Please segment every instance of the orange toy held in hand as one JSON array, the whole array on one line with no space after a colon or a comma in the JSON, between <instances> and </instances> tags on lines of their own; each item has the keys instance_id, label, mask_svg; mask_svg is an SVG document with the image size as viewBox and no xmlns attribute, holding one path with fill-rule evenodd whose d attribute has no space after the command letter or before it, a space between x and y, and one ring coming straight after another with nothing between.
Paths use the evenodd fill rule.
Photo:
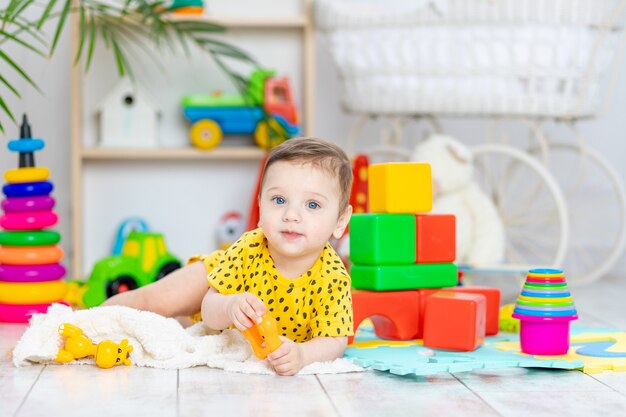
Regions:
<instances>
[{"instance_id":1,"label":"orange toy held in hand","mask_svg":"<svg viewBox=\"0 0 626 417\"><path fill-rule=\"evenodd\" d=\"M60 324L58 331L60 335L66 337L64 345L59 351L55 361L63 363L89 356L94 356L95 362L99 367L107 369L117 365L123 364L128 366L132 363L129 358L129 354L134 348L128 344L128 339L123 339L120 344L107 340L94 345L83 333L81 329L69 323Z\"/></svg>"},{"instance_id":2,"label":"orange toy held in hand","mask_svg":"<svg viewBox=\"0 0 626 417\"><path fill-rule=\"evenodd\" d=\"M264 314L261 322L253 326L242 332L244 336L250 344L256 357L260 359L264 359L271 353L281 346L282 343L278 335L278 329L276 320L270 314Z\"/></svg>"}]
</instances>

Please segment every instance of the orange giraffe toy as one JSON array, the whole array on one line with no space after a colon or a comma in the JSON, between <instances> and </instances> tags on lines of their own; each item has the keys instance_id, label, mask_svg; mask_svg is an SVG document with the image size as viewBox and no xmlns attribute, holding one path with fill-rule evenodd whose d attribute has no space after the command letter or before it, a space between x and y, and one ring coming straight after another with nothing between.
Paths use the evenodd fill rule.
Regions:
<instances>
[{"instance_id":1,"label":"orange giraffe toy","mask_svg":"<svg viewBox=\"0 0 626 417\"><path fill-rule=\"evenodd\" d=\"M99 367L107 369L117 365L123 364L127 366L131 364L129 357L129 353L133 350L132 346L128 345L128 340L124 339L118 344L108 340L100 342L96 345L83 334L82 330L78 327L68 323L64 323L59 326L58 331L60 335L66 337L63 347L59 349L59 351L55 361L63 363L89 356L94 356L95 362Z\"/></svg>"},{"instance_id":2,"label":"orange giraffe toy","mask_svg":"<svg viewBox=\"0 0 626 417\"><path fill-rule=\"evenodd\" d=\"M260 359L264 359L271 353L277 349L282 343L278 335L278 327L275 319L270 314L265 314L262 319L261 323L256 324L244 331L242 333L250 344L256 357Z\"/></svg>"}]
</instances>

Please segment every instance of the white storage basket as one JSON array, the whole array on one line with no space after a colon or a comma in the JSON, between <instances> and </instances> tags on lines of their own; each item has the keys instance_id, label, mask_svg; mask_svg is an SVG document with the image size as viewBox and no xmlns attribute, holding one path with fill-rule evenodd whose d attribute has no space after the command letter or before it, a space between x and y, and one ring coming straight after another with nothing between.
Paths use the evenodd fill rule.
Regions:
<instances>
[{"instance_id":1,"label":"white storage basket","mask_svg":"<svg viewBox=\"0 0 626 417\"><path fill-rule=\"evenodd\" d=\"M342 101L349 112L384 114L497 115L575 118L594 115L601 101L603 81L611 66L622 31L624 0L327 0L315 0L315 17L318 28L326 32L332 56L338 68L342 84Z\"/></svg>"}]
</instances>

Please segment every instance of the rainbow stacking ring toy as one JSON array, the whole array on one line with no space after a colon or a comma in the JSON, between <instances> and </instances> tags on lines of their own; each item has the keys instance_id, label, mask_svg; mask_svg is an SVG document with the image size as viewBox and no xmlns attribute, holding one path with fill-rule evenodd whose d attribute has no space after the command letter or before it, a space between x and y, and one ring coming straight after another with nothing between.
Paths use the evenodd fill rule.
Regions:
<instances>
[{"instance_id":1,"label":"rainbow stacking ring toy","mask_svg":"<svg viewBox=\"0 0 626 417\"><path fill-rule=\"evenodd\" d=\"M58 220L58 216L53 211L41 211L39 212L29 212L17 213L19 212L7 213L0 217L0 227L6 230L36 230L55 225Z\"/></svg>"},{"instance_id":2,"label":"rainbow stacking ring toy","mask_svg":"<svg viewBox=\"0 0 626 417\"><path fill-rule=\"evenodd\" d=\"M30 317L34 314L41 314L46 313L51 303L35 304L12 304L0 303L0 321L11 323L22 323L27 322ZM62 300L57 302L61 304L68 305L68 303Z\"/></svg>"},{"instance_id":3,"label":"rainbow stacking ring toy","mask_svg":"<svg viewBox=\"0 0 626 417\"><path fill-rule=\"evenodd\" d=\"M44 181L48 178L50 174L48 168L44 167L28 167L22 168L10 169L4 172L4 176L6 181L10 183L16 183L35 182Z\"/></svg>"},{"instance_id":4,"label":"rainbow stacking ring toy","mask_svg":"<svg viewBox=\"0 0 626 417\"><path fill-rule=\"evenodd\" d=\"M62 264L56 263L51 264L25 265L18 265L0 264L0 282L41 282L59 280L65 276L66 269Z\"/></svg>"},{"instance_id":5,"label":"rainbow stacking ring toy","mask_svg":"<svg viewBox=\"0 0 626 417\"><path fill-rule=\"evenodd\" d=\"M53 184L48 181L42 181L38 182L16 183L9 183L3 186L3 193L8 197L22 197L33 196L48 195L53 189Z\"/></svg>"},{"instance_id":6,"label":"rainbow stacking ring toy","mask_svg":"<svg viewBox=\"0 0 626 417\"><path fill-rule=\"evenodd\" d=\"M61 237L58 232L51 230L33 230L29 231L10 231L0 232L0 246L40 246L53 245L59 243Z\"/></svg>"},{"instance_id":7,"label":"rainbow stacking ring toy","mask_svg":"<svg viewBox=\"0 0 626 417\"><path fill-rule=\"evenodd\" d=\"M534 269L529 271L525 283L519 296L512 317L520 320L520 342L522 352L533 355L562 355L567 353L569 349L569 322L578 318L577 312L566 283L563 271L556 269Z\"/></svg>"},{"instance_id":8,"label":"rainbow stacking ring toy","mask_svg":"<svg viewBox=\"0 0 626 417\"><path fill-rule=\"evenodd\" d=\"M2 200L1 207L6 213L16 212L39 211L49 211L55 206L55 198L46 195L44 196L22 197L5 198L7 199Z\"/></svg>"},{"instance_id":9,"label":"rainbow stacking ring toy","mask_svg":"<svg viewBox=\"0 0 626 417\"><path fill-rule=\"evenodd\" d=\"M20 129L20 138L8 142L9 150L18 153L18 167L4 171L5 185L1 188L6 197L1 203L0 229L0 322L25 323L34 313L45 313L52 303L62 302L68 291L68 285L63 279L66 273L65 267L60 263L64 254L62 248L58 244L62 238L57 231L45 229L55 225L58 221L58 215L54 212L55 200L50 194L54 187L48 179L50 175L49 168L37 166L34 153L44 148L45 142L41 139L32 139L32 130L25 114Z\"/></svg>"},{"instance_id":10,"label":"rainbow stacking ring toy","mask_svg":"<svg viewBox=\"0 0 626 417\"><path fill-rule=\"evenodd\" d=\"M23 138L16 140L12 140L8 142L8 149L11 151L21 153L32 152L40 150L44 148L45 143L42 139L34 138Z\"/></svg>"}]
</instances>

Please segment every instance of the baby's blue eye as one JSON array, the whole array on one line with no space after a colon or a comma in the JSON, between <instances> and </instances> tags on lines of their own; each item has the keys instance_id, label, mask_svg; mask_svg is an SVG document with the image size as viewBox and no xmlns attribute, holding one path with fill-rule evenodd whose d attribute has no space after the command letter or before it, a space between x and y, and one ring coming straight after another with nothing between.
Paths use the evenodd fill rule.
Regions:
<instances>
[{"instance_id":1,"label":"baby's blue eye","mask_svg":"<svg viewBox=\"0 0 626 417\"><path fill-rule=\"evenodd\" d=\"M285 199L282 197L274 197L273 200L276 204L281 204L279 205L285 204Z\"/></svg>"},{"instance_id":2,"label":"baby's blue eye","mask_svg":"<svg viewBox=\"0 0 626 417\"><path fill-rule=\"evenodd\" d=\"M309 209L316 209L320 207L320 206L317 202L311 201L312 202L308 202L307 205Z\"/></svg>"}]
</instances>

